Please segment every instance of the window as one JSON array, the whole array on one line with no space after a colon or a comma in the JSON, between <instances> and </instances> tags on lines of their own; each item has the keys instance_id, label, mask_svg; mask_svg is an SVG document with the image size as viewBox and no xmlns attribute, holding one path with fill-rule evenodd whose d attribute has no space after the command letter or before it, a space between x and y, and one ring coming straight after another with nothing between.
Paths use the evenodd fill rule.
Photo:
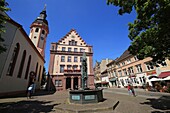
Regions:
<instances>
[{"instance_id":1,"label":"window","mask_svg":"<svg viewBox=\"0 0 170 113\"><path fill-rule=\"evenodd\" d=\"M71 52L71 48L68 48L68 51Z\"/></svg>"},{"instance_id":2,"label":"window","mask_svg":"<svg viewBox=\"0 0 170 113\"><path fill-rule=\"evenodd\" d=\"M18 56L20 48L20 47L19 43L17 43L14 49L10 63L8 68L7 75L12 76L13 74L13 73L15 66Z\"/></svg>"},{"instance_id":3,"label":"window","mask_svg":"<svg viewBox=\"0 0 170 113\"><path fill-rule=\"evenodd\" d=\"M78 66L77 65L73 65L73 70L77 70L78 68Z\"/></svg>"},{"instance_id":4,"label":"window","mask_svg":"<svg viewBox=\"0 0 170 113\"><path fill-rule=\"evenodd\" d=\"M142 72L142 68L140 63L139 65L136 65L137 72Z\"/></svg>"},{"instance_id":5,"label":"window","mask_svg":"<svg viewBox=\"0 0 170 113\"><path fill-rule=\"evenodd\" d=\"M61 62L65 62L65 56L61 56Z\"/></svg>"},{"instance_id":6,"label":"window","mask_svg":"<svg viewBox=\"0 0 170 113\"><path fill-rule=\"evenodd\" d=\"M71 70L72 65L71 67L71 65L67 65L67 70Z\"/></svg>"},{"instance_id":7,"label":"window","mask_svg":"<svg viewBox=\"0 0 170 113\"><path fill-rule=\"evenodd\" d=\"M131 59L127 59L127 64L131 63Z\"/></svg>"},{"instance_id":8,"label":"window","mask_svg":"<svg viewBox=\"0 0 170 113\"><path fill-rule=\"evenodd\" d=\"M65 51L65 47L62 47L62 51Z\"/></svg>"},{"instance_id":9,"label":"window","mask_svg":"<svg viewBox=\"0 0 170 113\"><path fill-rule=\"evenodd\" d=\"M38 32L39 30L39 28L37 28L36 27L35 32Z\"/></svg>"},{"instance_id":10,"label":"window","mask_svg":"<svg viewBox=\"0 0 170 113\"><path fill-rule=\"evenodd\" d=\"M74 62L77 62L77 57L74 57Z\"/></svg>"},{"instance_id":11,"label":"window","mask_svg":"<svg viewBox=\"0 0 170 113\"><path fill-rule=\"evenodd\" d=\"M62 80L55 80L55 86L60 87L62 87Z\"/></svg>"},{"instance_id":12,"label":"window","mask_svg":"<svg viewBox=\"0 0 170 113\"><path fill-rule=\"evenodd\" d=\"M125 62L122 62L122 66L126 65L125 64Z\"/></svg>"},{"instance_id":13,"label":"window","mask_svg":"<svg viewBox=\"0 0 170 113\"><path fill-rule=\"evenodd\" d=\"M74 48L74 52L77 52L78 49L76 48Z\"/></svg>"},{"instance_id":14,"label":"window","mask_svg":"<svg viewBox=\"0 0 170 113\"><path fill-rule=\"evenodd\" d=\"M133 74L134 73L133 68L134 67L130 67L129 69L128 67L128 72L129 74Z\"/></svg>"},{"instance_id":15,"label":"window","mask_svg":"<svg viewBox=\"0 0 170 113\"><path fill-rule=\"evenodd\" d=\"M118 62L117 66L120 67L120 64Z\"/></svg>"},{"instance_id":16,"label":"window","mask_svg":"<svg viewBox=\"0 0 170 113\"><path fill-rule=\"evenodd\" d=\"M121 75L122 77L122 73L121 70L118 71L120 77Z\"/></svg>"},{"instance_id":17,"label":"window","mask_svg":"<svg viewBox=\"0 0 170 113\"><path fill-rule=\"evenodd\" d=\"M77 45L77 41L73 40L71 40L70 42L69 40L69 45L77 46L75 45Z\"/></svg>"},{"instance_id":18,"label":"window","mask_svg":"<svg viewBox=\"0 0 170 113\"><path fill-rule=\"evenodd\" d=\"M27 79L28 78L29 70L31 62L31 56L30 54L28 61L26 71L25 75L25 79Z\"/></svg>"},{"instance_id":19,"label":"window","mask_svg":"<svg viewBox=\"0 0 170 113\"><path fill-rule=\"evenodd\" d=\"M127 74L127 73L126 69L123 69L124 75L125 77Z\"/></svg>"},{"instance_id":20,"label":"window","mask_svg":"<svg viewBox=\"0 0 170 113\"><path fill-rule=\"evenodd\" d=\"M114 77L117 77L116 71L114 71L113 74Z\"/></svg>"},{"instance_id":21,"label":"window","mask_svg":"<svg viewBox=\"0 0 170 113\"><path fill-rule=\"evenodd\" d=\"M63 73L64 71L64 69L65 65L60 65L60 73Z\"/></svg>"},{"instance_id":22,"label":"window","mask_svg":"<svg viewBox=\"0 0 170 113\"><path fill-rule=\"evenodd\" d=\"M35 75L37 75L38 67L38 61L36 65Z\"/></svg>"},{"instance_id":23,"label":"window","mask_svg":"<svg viewBox=\"0 0 170 113\"><path fill-rule=\"evenodd\" d=\"M44 40L44 37L41 37L41 40Z\"/></svg>"},{"instance_id":24,"label":"window","mask_svg":"<svg viewBox=\"0 0 170 113\"><path fill-rule=\"evenodd\" d=\"M45 34L45 30L42 30L42 34Z\"/></svg>"},{"instance_id":25,"label":"window","mask_svg":"<svg viewBox=\"0 0 170 113\"><path fill-rule=\"evenodd\" d=\"M52 45L52 49L53 51L55 47L53 46L55 45Z\"/></svg>"},{"instance_id":26,"label":"window","mask_svg":"<svg viewBox=\"0 0 170 113\"><path fill-rule=\"evenodd\" d=\"M19 69L18 76L16 77L21 78L24 65L26 55L26 51L25 49L22 55L22 57Z\"/></svg>"},{"instance_id":27,"label":"window","mask_svg":"<svg viewBox=\"0 0 170 113\"><path fill-rule=\"evenodd\" d=\"M84 61L83 60L83 57L80 57L80 62Z\"/></svg>"},{"instance_id":28,"label":"window","mask_svg":"<svg viewBox=\"0 0 170 113\"><path fill-rule=\"evenodd\" d=\"M80 69L81 71L82 67L80 64Z\"/></svg>"},{"instance_id":29,"label":"window","mask_svg":"<svg viewBox=\"0 0 170 113\"><path fill-rule=\"evenodd\" d=\"M138 60L137 56L134 56L134 60L137 61Z\"/></svg>"},{"instance_id":30,"label":"window","mask_svg":"<svg viewBox=\"0 0 170 113\"><path fill-rule=\"evenodd\" d=\"M84 52L84 49L82 48L80 48L80 52Z\"/></svg>"},{"instance_id":31,"label":"window","mask_svg":"<svg viewBox=\"0 0 170 113\"><path fill-rule=\"evenodd\" d=\"M146 62L148 63L145 63L147 70L147 71L152 70L154 69L152 65L151 66L150 62Z\"/></svg>"},{"instance_id":32,"label":"window","mask_svg":"<svg viewBox=\"0 0 170 113\"><path fill-rule=\"evenodd\" d=\"M71 62L71 56L68 56L68 58L67 62Z\"/></svg>"},{"instance_id":33,"label":"window","mask_svg":"<svg viewBox=\"0 0 170 113\"><path fill-rule=\"evenodd\" d=\"M40 80L41 70L41 65L40 67L38 77L38 82Z\"/></svg>"}]
</instances>

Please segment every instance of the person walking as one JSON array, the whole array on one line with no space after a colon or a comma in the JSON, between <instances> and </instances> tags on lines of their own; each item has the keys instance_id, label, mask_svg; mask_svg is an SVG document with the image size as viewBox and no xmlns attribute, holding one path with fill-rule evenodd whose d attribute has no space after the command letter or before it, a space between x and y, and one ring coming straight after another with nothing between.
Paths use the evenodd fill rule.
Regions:
<instances>
[{"instance_id":1,"label":"person walking","mask_svg":"<svg viewBox=\"0 0 170 113\"><path fill-rule=\"evenodd\" d=\"M136 96L135 91L133 86L131 84L131 90L134 97Z\"/></svg>"},{"instance_id":2,"label":"person walking","mask_svg":"<svg viewBox=\"0 0 170 113\"><path fill-rule=\"evenodd\" d=\"M32 84L28 87L27 92L27 99L30 98L31 99L33 91L33 84Z\"/></svg>"},{"instance_id":3,"label":"person walking","mask_svg":"<svg viewBox=\"0 0 170 113\"><path fill-rule=\"evenodd\" d=\"M130 84L129 83L127 87L129 95L131 95L131 93L132 93Z\"/></svg>"}]
</instances>

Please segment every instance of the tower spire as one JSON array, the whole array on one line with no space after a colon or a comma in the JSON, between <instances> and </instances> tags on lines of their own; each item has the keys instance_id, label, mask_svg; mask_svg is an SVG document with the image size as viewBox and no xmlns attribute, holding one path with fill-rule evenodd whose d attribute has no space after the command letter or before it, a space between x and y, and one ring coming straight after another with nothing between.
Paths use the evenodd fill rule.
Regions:
<instances>
[{"instance_id":1,"label":"tower spire","mask_svg":"<svg viewBox=\"0 0 170 113\"><path fill-rule=\"evenodd\" d=\"M40 14L31 25L30 35L29 36L32 41L37 48L40 53L44 58L45 56L45 49L47 36L49 32L48 23L48 21L46 19L47 16L46 11L46 5L45 3L44 8L40 13Z\"/></svg>"},{"instance_id":2,"label":"tower spire","mask_svg":"<svg viewBox=\"0 0 170 113\"><path fill-rule=\"evenodd\" d=\"M45 4L44 7L43 11L46 11L47 4Z\"/></svg>"}]
</instances>

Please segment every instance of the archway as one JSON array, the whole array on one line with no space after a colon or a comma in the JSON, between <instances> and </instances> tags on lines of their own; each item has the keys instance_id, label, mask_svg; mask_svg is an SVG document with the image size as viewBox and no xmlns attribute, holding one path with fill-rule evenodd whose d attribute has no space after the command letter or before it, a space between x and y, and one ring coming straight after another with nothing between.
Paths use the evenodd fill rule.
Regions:
<instances>
[{"instance_id":1,"label":"archway","mask_svg":"<svg viewBox=\"0 0 170 113\"><path fill-rule=\"evenodd\" d=\"M76 89L77 91L78 87L78 77L74 77L73 81L74 79L73 85L73 89Z\"/></svg>"},{"instance_id":2,"label":"archway","mask_svg":"<svg viewBox=\"0 0 170 113\"><path fill-rule=\"evenodd\" d=\"M66 89L70 89L69 88L71 89L71 77L67 77L66 80Z\"/></svg>"}]
</instances>

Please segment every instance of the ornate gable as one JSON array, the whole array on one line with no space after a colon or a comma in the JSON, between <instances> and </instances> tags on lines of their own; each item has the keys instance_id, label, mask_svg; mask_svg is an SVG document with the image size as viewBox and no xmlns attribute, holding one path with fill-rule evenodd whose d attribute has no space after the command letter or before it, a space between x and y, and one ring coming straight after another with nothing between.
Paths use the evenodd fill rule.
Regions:
<instances>
[{"instance_id":1,"label":"ornate gable","mask_svg":"<svg viewBox=\"0 0 170 113\"><path fill-rule=\"evenodd\" d=\"M76 46L74 45L83 46L89 46L87 44L80 36L76 31L77 30L71 29L70 32L69 32L62 38L58 41L59 44L70 45Z\"/></svg>"}]
</instances>

